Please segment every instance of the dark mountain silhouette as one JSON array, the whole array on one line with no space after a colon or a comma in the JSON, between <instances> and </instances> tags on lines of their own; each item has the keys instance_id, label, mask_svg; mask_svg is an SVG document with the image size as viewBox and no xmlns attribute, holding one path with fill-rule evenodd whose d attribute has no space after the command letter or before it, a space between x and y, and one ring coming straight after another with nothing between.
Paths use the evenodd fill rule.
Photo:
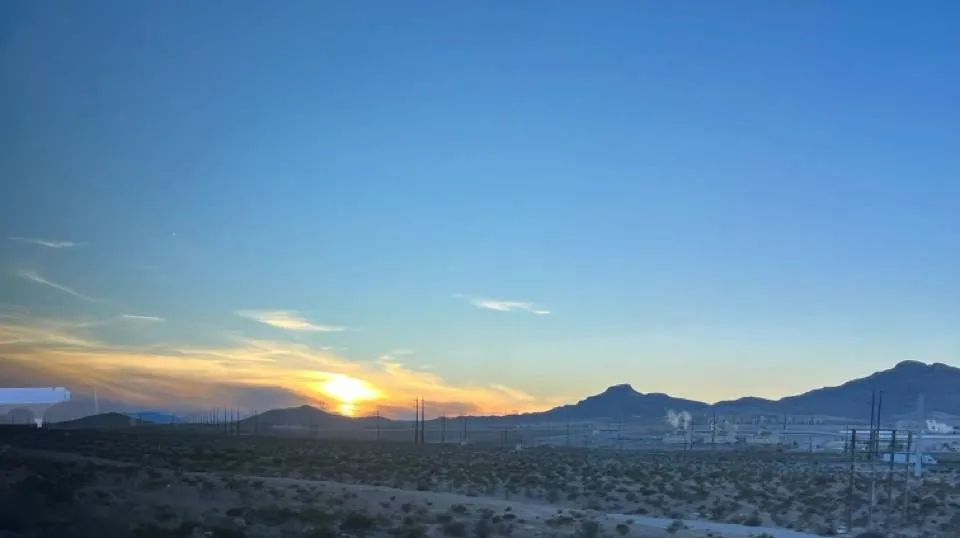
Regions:
<instances>
[{"instance_id":1,"label":"dark mountain silhouette","mask_svg":"<svg viewBox=\"0 0 960 538\"><path fill-rule=\"evenodd\" d=\"M96 415L92 415L77 419L57 423L49 426L58 429L122 429L132 427L137 421L126 414L110 412Z\"/></svg>"},{"instance_id":2,"label":"dark mountain silhouette","mask_svg":"<svg viewBox=\"0 0 960 538\"><path fill-rule=\"evenodd\" d=\"M638 393L630 384L620 384L608 388L602 393L584 399L575 404L561 406L542 413L533 413L525 415L528 420L533 418L554 421L602 419L628 420L636 418L662 418L669 409L684 410L692 413L704 411L709 407L707 403L672 397L662 393Z\"/></svg>"},{"instance_id":3,"label":"dark mountain silhouette","mask_svg":"<svg viewBox=\"0 0 960 538\"><path fill-rule=\"evenodd\" d=\"M266 432L272 429L316 429L359 428L376 419L371 417L353 418L325 411L309 405L271 410L255 416L251 416L241 420L242 428L256 428L257 431ZM380 419L384 422L388 419Z\"/></svg>"},{"instance_id":4,"label":"dark mountain silhouette","mask_svg":"<svg viewBox=\"0 0 960 538\"><path fill-rule=\"evenodd\" d=\"M872 390L883 391L882 412L884 416L912 416L916 411L918 396L923 393L925 402L924 407L927 414L938 412L953 415L960 415L960 369L941 363L927 364L916 361L903 361L890 369L876 372L866 377L849 381L838 386L815 389L802 394L787 397L774 401L757 398L747 398L726 402L719 402L716 407L723 408L751 407L759 410L777 413L830 415L854 418L869 417Z\"/></svg>"},{"instance_id":5,"label":"dark mountain silhouette","mask_svg":"<svg viewBox=\"0 0 960 538\"><path fill-rule=\"evenodd\" d=\"M131 406L122 402L102 398L95 403L93 396L84 396L73 394L70 400L58 403L46 409L43 414L44 422L49 423L65 422L99 414L128 412Z\"/></svg>"},{"instance_id":6,"label":"dark mountain silhouette","mask_svg":"<svg viewBox=\"0 0 960 538\"><path fill-rule=\"evenodd\" d=\"M56 404L46 409L43 414L44 422L49 423L58 423L74 420L85 417L111 413L124 414L138 419L143 422L166 424L183 422L183 418L190 415L190 411L162 410L152 409L126 403L121 401L103 398L96 400L92 396L73 394L70 400Z\"/></svg>"},{"instance_id":7,"label":"dark mountain silhouette","mask_svg":"<svg viewBox=\"0 0 960 538\"><path fill-rule=\"evenodd\" d=\"M662 422L668 411L685 412L700 418L712 413L746 415L775 415L788 416L815 415L865 421L870 417L871 391L883 391L883 414L885 420L914 417L918 395L924 394L926 415L960 415L960 369L942 363L926 364L915 361L904 361L891 368L837 386L820 388L776 400L748 397L713 404L670 396L662 393L640 393L627 384L618 384L574 404L563 405L546 411L506 416L470 416L471 424L506 424L593 420ZM369 417L351 418L306 405L276 409L242 419L243 429L256 425L257 430L265 433L274 429L335 429L372 428L378 419L383 426L390 424L409 426L411 422ZM109 425L129 425L131 416L137 416L137 411L121 402L100 399L98 407L102 414L94 416L94 404L91 398L81 397L52 406L45 412L45 423L73 421L70 426L88 423L74 420L86 416ZM146 411L141 422L170 423L169 414Z\"/></svg>"},{"instance_id":8,"label":"dark mountain silhouette","mask_svg":"<svg viewBox=\"0 0 960 538\"><path fill-rule=\"evenodd\" d=\"M147 422L157 424L177 424L183 422L182 417L179 417L176 413L160 411L138 411L126 413L127 415L143 422Z\"/></svg>"},{"instance_id":9,"label":"dark mountain silhouette","mask_svg":"<svg viewBox=\"0 0 960 538\"><path fill-rule=\"evenodd\" d=\"M559 420L608 419L612 420L633 418L656 419L664 417L668 410L686 411L694 415L709 412L747 414L800 415L821 415L854 419L869 419L872 390L883 391L883 413L884 417L909 416L915 412L919 394L924 394L926 412L960 415L960 369L939 363L930 365L915 361L904 361L890 369L882 371L832 387L819 388L804 393L775 400L749 397L714 404L672 397L666 394L637 392L629 385L616 385L595 396L591 396L575 404L562 406L544 412L525 415L526 420Z\"/></svg>"}]
</instances>

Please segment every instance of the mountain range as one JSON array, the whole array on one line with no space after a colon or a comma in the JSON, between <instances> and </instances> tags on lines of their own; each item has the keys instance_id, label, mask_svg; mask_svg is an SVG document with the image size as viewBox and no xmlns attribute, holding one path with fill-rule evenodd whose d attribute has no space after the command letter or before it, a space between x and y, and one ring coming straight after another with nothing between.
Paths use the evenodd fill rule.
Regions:
<instances>
[{"instance_id":1,"label":"mountain range","mask_svg":"<svg viewBox=\"0 0 960 538\"><path fill-rule=\"evenodd\" d=\"M615 419L664 417L668 410L685 411L694 415L708 413L795 416L820 416L863 420L870 418L872 394L882 392L882 412L885 417L912 417L917 410L918 396L923 395L925 414L960 415L960 369L941 363L927 364L916 361L903 361L893 367L837 386L820 388L775 400L753 397L710 403L673 397L662 393L643 393L635 391L630 385L615 385L596 395L583 399L575 404L562 406L540 413L531 414L529 418L558 419Z\"/></svg>"},{"instance_id":2,"label":"mountain range","mask_svg":"<svg viewBox=\"0 0 960 538\"><path fill-rule=\"evenodd\" d=\"M615 385L596 395L583 399L575 404L563 406L529 416L546 419L618 419L638 417L664 417L668 410L685 411L694 415L701 413L770 415L791 416L817 416L864 420L869 419L873 394L882 392L882 413L884 417L904 418L915 416L919 396L924 395L924 410L927 415L960 415L960 369L941 363L927 364L916 361L903 361L893 367L837 386L820 388L775 400L747 397L711 404L703 402L672 397L661 393L643 393L635 391L630 385Z\"/></svg>"},{"instance_id":3,"label":"mountain range","mask_svg":"<svg viewBox=\"0 0 960 538\"><path fill-rule=\"evenodd\" d=\"M914 417L919 395L924 395L927 416L960 415L960 369L941 363L927 364L915 361L903 361L891 368L835 386L815 389L804 393L775 400L747 397L712 404L658 393L640 393L627 384L615 385L598 394L587 397L574 404L563 405L546 411L502 417L476 417L475 420L494 421L551 422L573 420L640 420L661 421L669 411L689 413L694 416L716 413L722 414L830 417L866 421L870 416L873 391L883 392L882 414L885 420ZM357 425L373 420L369 417L352 419L328 413L306 405L261 413L259 420L271 423L323 427L333 424L340 426ZM47 422L60 422L93 414L93 402L80 398L52 406L45 415ZM100 412L118 412L136 416L136 412L119 402L101 400L98 407ZM169 422L168 414L149 413L161 418L151 422Z\"/></svg>"}]
</instances>

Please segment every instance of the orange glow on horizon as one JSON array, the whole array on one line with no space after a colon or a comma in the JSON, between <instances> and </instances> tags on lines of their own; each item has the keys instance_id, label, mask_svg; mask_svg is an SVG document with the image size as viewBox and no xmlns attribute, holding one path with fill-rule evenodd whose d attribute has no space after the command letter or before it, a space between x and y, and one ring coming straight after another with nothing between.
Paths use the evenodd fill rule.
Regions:
<instances>
[{"instance_id":1,"label":"orange glow on horizon","mask_svg":"<svg viewBox=\"0 0 960 538\"><path fill-rule=\"evenodd\" d=\"M232 334L227 345L213 346L173 345L129 347L100 340L89 322L35 317L25 313L0 313L0 371L18 372L27 379L58 380L60 384L87 391L97 387L102 395L147 406L176 400L196 406L235 407L261 390L270 395L286 393L291 403L298 397L307 402L326 401L332 411L348 416L381 414L391 419L412 413L412 397L418 396L427 399L427 414L496 414L546 410L566 400L531 396L519 389L502 385L454 384L435 372L413 368L389 356L376 361L360 362L300 343L255 339Z\"/></svg>"},{"instance_id":2,"label":"orange glow on horizon","mask_svg":"<svg viewBox=\"0 0 960 538\"><path fill-rule=\"evenodd\" d=\"M349 417L353 417L357 416L357 408L356 404L350 403L346 403L340 402L337 407L337 412L342 415Z\"/></svg>"},{"instance_id":3,"label":"orange glow on horizon","mask_svg":"<svg viewBox=\"0 0 960 538\"><path fill-rule=\"evenodd\" d=\"M358 403L379 399L381 395L380 392L367 382L363 380L342 374L332 374L328 380L320 384L319 389L322 393L336 400L338 413L348 416L356 416Z\"/></svg>"}]
</instances>

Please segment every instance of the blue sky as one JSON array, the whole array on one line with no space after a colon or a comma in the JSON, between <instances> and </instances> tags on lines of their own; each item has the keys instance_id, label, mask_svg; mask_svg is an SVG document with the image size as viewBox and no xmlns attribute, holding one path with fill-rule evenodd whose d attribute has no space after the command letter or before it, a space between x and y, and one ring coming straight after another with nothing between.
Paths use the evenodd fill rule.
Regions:
<instances>
[{"instance_id":1,"label":"blue sky","mask_svg":"<svg viewBox=\"0 0 960 538\"><path fill-rule=\"evenodd\" d=\"M135 378L157 398L183 378L200 383L179 396L204 403L233 397L228 389L211 396L202 383L288 390L301 397L342 378L368 391L356 399L388 404L417 396L480 410L528 409L576 399L615 383L709 401L749 394L774 398L870 373L906 359L957 363L960 356L960 106L960 8L954 2L600 2L239 2L7 2L0 8L1 116L0 251L0 299L4 307L0 356L40 384L61 380L85 387Z\"/></svg>"}]
</instances>

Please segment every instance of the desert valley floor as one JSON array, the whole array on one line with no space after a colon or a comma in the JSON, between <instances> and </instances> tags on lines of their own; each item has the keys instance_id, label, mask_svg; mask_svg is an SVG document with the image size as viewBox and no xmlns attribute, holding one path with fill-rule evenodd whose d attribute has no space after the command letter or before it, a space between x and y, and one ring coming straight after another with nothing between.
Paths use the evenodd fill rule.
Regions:
<instances>
[{"instance_id":1,"label":"desert valley floor","mask_svg":"<svg viewBox=\"0 0 960 538\"><path fill-rule=\"evenodd\" d=\"M710 452L646 453L633 451L538 448L519 451L466 447L254 437L115 432L36 430L17 434L0 442L0 537L277 537L394 536L400 538L439 536L480 538L539 536L618 537L721 537L744 536L790 538L819 535L960 537L960 488L955 470L943 470L906 483L906 475L887 474L872 483L864 472L851 473L837 460L767 452Z\"/></svg>"}]
</instances>

